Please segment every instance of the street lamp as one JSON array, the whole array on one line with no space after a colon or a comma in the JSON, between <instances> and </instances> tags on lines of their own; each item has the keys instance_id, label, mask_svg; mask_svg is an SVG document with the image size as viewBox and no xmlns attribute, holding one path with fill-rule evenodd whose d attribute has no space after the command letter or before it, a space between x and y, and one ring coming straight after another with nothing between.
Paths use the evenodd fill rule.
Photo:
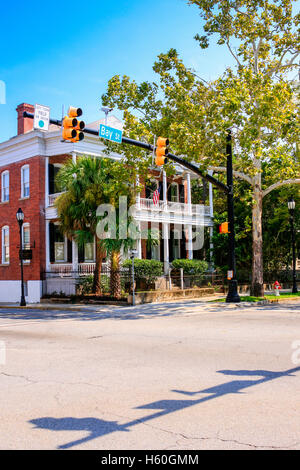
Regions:
<instances>
[{"instance_id":1,"label":"street lamp","mask_svg":"<svg viewBox=\"0 0 300 470\"><path fill-rule=\"evenodd\" d=\"M298 292L297 288L296 275L296 258L295 239L294 220L295 202L293 198L290 198L288 202L288 208L290 215L291 234L292 238L292 245L293 263L292 261L293 267L293 282L292 293L296 293Z\"/></svg>"},{"instance_id":2,"label":"street lamp","mask_svg":"<svg viewBox=\"0 0 300 470\"><path fill-rule=\"evenodd\" d=\"M24 288L23 269L23 262L22 249L23 245L22 240L22 229L24 218L24 214L21 208L19 208L16 214L16 217L19 225L20 239L20 256L19 256L21 264L21 297L20 306L26 306L26 304L24 292Z\"/></svg>"},{"instance_id":3,"label":"street lamp","mask_svg":"<svg viewBox=\"0 0 300 470\"><path fill-rule=\"evenodd\" d=\"M130 257L132 261L132 267L131 271L132 279L132 305L135 306L135 286L134 269L134 263L135 255L137 255L138 251L134 249L131 249L130 252Z\"/></svg>"}]
</instances>

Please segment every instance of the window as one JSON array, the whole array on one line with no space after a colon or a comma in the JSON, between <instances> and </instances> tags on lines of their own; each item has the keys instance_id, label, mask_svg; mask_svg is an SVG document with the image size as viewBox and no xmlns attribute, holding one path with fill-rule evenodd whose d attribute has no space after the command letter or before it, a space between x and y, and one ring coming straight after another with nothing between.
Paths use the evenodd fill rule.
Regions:
<instances>
[{"instance_id":1,"label":"window","mask_svg":"<svg viewBox=\"0 0 300 470\"><path fill-rule=\"evenodd\" d=\"M61 232L59 227L60 226L55 224L54 227L54 261L57 262L65 262L66 260L66 247L65 238L63 234Z\"/></svg>"},{"instance_id":2,"label":"window","mask_svg":"<svg viewBox=\"0 0 300 470\"><path fill-rule=\"evenodd\" d=\"M10 172L6 171L2 173L1 180L1 200L2 202L6 202L9 201L9 173Z\"/></svg>"},{"instance_id":3,"label":"window","mask_svg":"<svg viewBox=\"0 0 300 470\"><path fill-rule=\"evenodd\" d=\"M178 202L178 184L176 183L172 183L169 188L169 201L176 202Z\"/></svg>"},{"instance_id":4,"label":"window","mask_svg":"<svg viewBox=\"0 0 300 470\"><path fill-rule=\"evenodd\" d=\"M87 262L92 262L95 260L94 251L94 242L90 243L85 243L84 246L84 260Z\"/></svg>"},{"instance_id":5,"label":"window","mask_svg":"<svg viewBox=\"0 0 300 470\"><path fill-rule=\"evenodd\" d=\"M28 223L24 223L26 224L23 224L23 232L22 237L23 245L23 249L30 249L30 226Z\"/></svg>"},{"instance_id":6,"label":"window","mask_svg":"<svg viewBox=\"0 0 300 470\"><path fill-rule=\"evenodd\" d=\"M27 165L21 168L21 197L24 198L29 197L30 193L29 192L29 166Z\"/></svg>"},{"instance_id":7,"label":"window","mask_svg":"<svg viewBox=\"0 0 300 470\"><path fill-rule=\"evenodd\" d=\"M2 228L2 263L4 264L8 264L10 259L9 256L9 227L6 226Z\"/></svg>"}]
</instances>

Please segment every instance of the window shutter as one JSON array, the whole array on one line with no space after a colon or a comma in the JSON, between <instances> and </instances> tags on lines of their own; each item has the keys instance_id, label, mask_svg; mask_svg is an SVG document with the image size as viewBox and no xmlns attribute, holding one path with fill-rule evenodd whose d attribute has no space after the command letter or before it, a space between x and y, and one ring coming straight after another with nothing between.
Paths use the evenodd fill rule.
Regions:
<instances>
[{"instance_id":1,"label":"window shutter","mask_svg":"<svg viewBox=\"0 0 300 470\"><path fill-rule=\"evenodd\" d=\"M72 241L68 239L67 240L67 262L70 263L72 262Z\"/></svg>"},{"instance_id":2,"label":"window shutter","mask_svg":"<svg viewBox=\"0 0 300 470\"><path fill-rule=\"evenodd\" d=\"M51 221L49 224L49 245L50 243L49 250L49 254L50 262L55 262L54 242L55 234L55 227L53 223Z\"/></svg>"},{"instance_id":3,"label":"window shutter","mask_svg":"<svg viewBox=\"0 0 300 470\"><path fill-rule=\"evenodd\" d=\"M54 186L55 188L54 181L54 166L53 164L49 164L48 169L48 176L49 182L48 180L49 188L49 194L54 194Z\"/></svg>"}]
</instances>

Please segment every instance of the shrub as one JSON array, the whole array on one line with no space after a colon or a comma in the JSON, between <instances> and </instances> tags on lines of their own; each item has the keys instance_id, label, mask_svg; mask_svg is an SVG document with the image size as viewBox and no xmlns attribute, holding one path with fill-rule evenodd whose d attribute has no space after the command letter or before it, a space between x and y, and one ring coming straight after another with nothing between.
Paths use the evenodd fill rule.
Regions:
<instances>
[{"instance_id":1,"label":"shrub","mask_svg":"<svg viewBox=\"0 0 300 470\"><path fill-rule=\"evenodd\" d=\"M77 280L76 283L76 290L79 295L84 295L92 293L93 281L94 276L93 275L89 275L89 276L82 277Z\"/></svg>"},{"instance_id":2,"label":"shrub","mask_svg":"<svg viewBox=\"0 0 300 470\"><path fill-rule=\"evenodd\" d=\"M208 264L207 262L202 260L186 259L178 259L171 262L174 269L178 270L182 267L184 274L191 275L196 275L203 274L208 268Z\"/></svg>"},{"instance_id":3,"label":"shrub","mask_svg":"<svg viewBox=\"0 0 300 470\"><path fill-rule=\"evenodd\" d=\"M139 259L135 259L134 262L135 279L145 279L148 283L152 282L159 277L163 275L163 263L159 261L155 260ZM128 259L123 262L122 267L127 268L131 268L132 264L132 260Z\"/></svg>"}]
</instances>

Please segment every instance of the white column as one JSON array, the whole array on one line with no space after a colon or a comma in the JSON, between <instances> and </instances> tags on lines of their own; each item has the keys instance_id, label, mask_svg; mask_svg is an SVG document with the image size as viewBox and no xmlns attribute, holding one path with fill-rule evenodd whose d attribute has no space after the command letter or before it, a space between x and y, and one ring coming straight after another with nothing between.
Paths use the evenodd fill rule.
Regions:
<instances>
[{"instance_id":1,"label":"white column","mask_svg":"<svg viewBox=\"0 0 300 470\"><path fill-rule=\"evenodd\" d=\"M45 157L45 207L46 209L49 205L49 158L47 157Z\"/></svg>"},{"instance_id":2,"label":"white column","mask_svg":"<svg viewBox=\"0 0 300 470\"><path fill-rule=\"evenodd\" d=\"M138 192L136 196L136 207L139 211L140 207L140 192ZM136 186L139 186L139 175L137 175L136 178Z\"/></svg>"},{"instance_id":3,"label":"white column","mask_svg":"<svg viewBox=\"0 0 300 470\"><path fill-rule=\"evenodd\" d=\"M77 242L73 239L72 240L72 271L74 272L78 272L78 246Z\"/></svg>"},{"instance_id":4,"label":"white column","mask_svg":"<svg viewBox=\"0 0 300 470\"><path fill-rule=\"evenodd\" d=\"M193 259L193 249L192 232L192 225L188 225L188 231L187 229L188 234L188 238L187 242L188 248L188 259Z\"/></svg>"},{"instance_id":5,"label":"white column","mask_svg":"<svg viewBox=\"0 0 300 470\"><path fill-rule=\"evenodd\" d=\"M142 237L141 230L141 221L137 222L138 231L139 233L139 237L136 241L137 258L140 259L142 259L142 240L141 235Z\"/></svg>"},{"instance_id":6,"label":"white column","mask_svg":"<svg viewBox=\"0 0 300 470\"><path fill-rule=\"evenodd\" d=\"M163 200L166 208L167 204L167 178L165 170L163 170Z\"/></svg>"},{"instance_id":7,"label":"white column","mask_svg":"<svg viewBox=\"0 0 300 470\"><path fill-rule=\"evenodd\" d=\"M46 220L45 225L45 238L46 264L46 272L50 272L50 242L49 231L49 227L50 221L48 220Z\"/></svg>"},{"instance_id":8,"label":"white column","mask_svg":"<svg viewBox=\"0 0 300 470\"><path fill-rule=\"evenodd\" d=\"M167 274L168 274L169 268L169 224L167 223L162 223L162 231L164 247L164 273Z\"/></svg>"},{"instance_id":9,"label":"white column","mask_svg":"<svg viewBox=\"0 0 300 470\"><path fill-rule=\"evenodd\" d=\"M189 172L186 173L187 189L187 196L188 214L190 215L192 214L192 210L191 185L191 176ZM193 246L192 237L192 225L188 225L187 228L187 243L188 259L193 259L193 253L192 244Z\"/></svg>"},{"instance_id":10,"label":"white column","mask_svg":"<svg viewBox=\"0 0 300 470\"><path fill-rule=\"evenodd\" d=\"M189 171L186 175L187 187L187 195L188 213L191 214L192 212L191 195L191 177Z\"/></svg>"},{"instance_id":11,"label":"white column","mask_svg":"<svg viewBox=\"0 0 300 470\"><path fill-rule=\"evenodd\" d=\"M77 157L76 152L72 152L72 160L75 165L76 163Z\"/></svg>"}]
</instances>

